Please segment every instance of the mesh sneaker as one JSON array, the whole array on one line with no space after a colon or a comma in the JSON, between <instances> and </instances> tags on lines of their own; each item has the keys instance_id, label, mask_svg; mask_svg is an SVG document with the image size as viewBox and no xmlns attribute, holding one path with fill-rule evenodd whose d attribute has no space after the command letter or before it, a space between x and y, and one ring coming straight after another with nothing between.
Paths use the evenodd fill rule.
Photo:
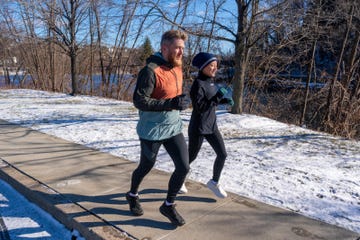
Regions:
<instances>
[{"instance_id":1,"label":"mesh sneaker","mask_svg":"<svg viewBox=\"0 0 360 240\"><path fill-rule=\"evenodd\" d=\"M179 191L177 192L180 194L186 194L188 192L188 188L187 190L185 183L183 183Z\"/></svg>"},{"instance_id":2,"label":"mesh sneaker","mask_svg":"<svg viewBox=\"0 0 360 240\"><path fill-rule=\"evenodd\" d=\"M217 183L212 180L210 180L207 182L207 186L217 197L221 198L225 198L227 197L227 193L222 189L221 185Z\"/></svg>"},{"instance_id":3,"label":"mesh sneaker","mask_svg":"<svg viewBox=\"0 0 360 240\"><path fill-rule=\"evenodd\" d=\"M139 201L139 197L137 195L136 197L130 196L130 192L126 193L126 199L129 204L130 210L134 216L139 216L143 215L143 210L141 206Z\"/></svg>"},{"instance_id":4,"label":"mesh sneaker","mask_svg":"<svg viewBox=\"0 0 360 240\"><path fill-rule=\"evenodd\" d=\"M167 206L164 202L160 207L159 209L162 214L168 218L171 222L173 224L177 226L181 226L185 224L185 221L177 211L175 207L177 205L173 204L169 206Z\"/></svg>"}]
</instances>

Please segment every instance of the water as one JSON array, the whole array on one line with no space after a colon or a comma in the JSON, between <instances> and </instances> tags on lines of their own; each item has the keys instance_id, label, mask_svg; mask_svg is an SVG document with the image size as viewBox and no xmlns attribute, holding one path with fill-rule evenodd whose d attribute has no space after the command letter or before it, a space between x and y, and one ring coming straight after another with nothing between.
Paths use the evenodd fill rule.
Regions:
<instances>
[{"instance_id":1,"label":"water","mask_svg":"<svg viewBox=\"0 0 360 240\"><path fill-rule=\"evenodd\" d=\"M82 75L78 75L78 87L79 87L88 91L90 90L91 86L90 79L87 79L87 76ZM17 87L21 86L20 85L20 81L24 78L24 74L11 74L10 76L9 74L10 82L10 86ZM96 89L100 89L100 88L102 84L101 78L102 79L100 74L94 74L93 77L93 88ZM109 78L109 86L117 86L118 84L118 80L119 76L115 74L111 74ZM126 84L127 82L131 82L132 79L134 79L134 76L130 74L124 74L124 76L122 76L122 83ZM25 80L24 80L22 85L27 86L32 84L32 80L31 75L27 75ZM0 75L0 88L2 87L6 87L5 81L5 77L4 75ZM68 75L64 78L68 79L71 77ZM71 84L69 80L68 84L70 88Z\"/></svg>"},{"instance_id":2,"label":"water","mask_svg":"<svg viewBox=\"0 0 360 240\"><path fill-rule=\"evenodd\" d=\"M9 74L10 81L10 85L13 86L20 86L20 82L24 77L26 75L21 74L15 75L17 74L11 74L10 76ZM5 77L4 75L0 75L0 87L5 87L6 85L5 81ZM24 79L24 84L26 84L30 83L31 79L31 76L27 75L25 81Z\"/></svg>"}]
</instances>

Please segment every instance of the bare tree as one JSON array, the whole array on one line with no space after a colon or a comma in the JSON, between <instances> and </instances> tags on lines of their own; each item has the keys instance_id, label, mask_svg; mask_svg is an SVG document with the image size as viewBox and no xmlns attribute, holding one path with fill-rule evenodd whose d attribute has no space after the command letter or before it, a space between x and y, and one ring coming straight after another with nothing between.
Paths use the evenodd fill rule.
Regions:
<instances>
[{"instance_id":1,"label":"bare tree","mask_svg":"<svg viewBox=\"0 0 360 240\"><path fill-rule=\"evenodd\" d=\"M351 98L352 94L351 88L354 88L355 82L359 80L354 71L359 65L359 61L355 61L359 58L360 53L359 52L359 40L360 14L358 6L355 5L355 2L350 2L347 4L339 4L345 10L341 13L345 13L344 34L335 74L331 83L331 89L330 87L327 103L327 110L326 123L333 127L332 131L335 131L336 134L350 136L354 134L353 124L357 124L358 118L353 118L360 113L358 106L359 102L359 98ZM339 87L337 91L339 94L334 94L336 83L339 78ZM335 103L334 106L330 103Z\"/></svg>"},{"instance_id":2,"label":"bare tree","mask_svg":"<svg viewBox=\"0 0 360 240\"><path fill-rule=\"evenodd\" d=\"M102 32L101 21L99 12L100 4L99 2L94 0L94 1L91 2L92 8L92 13L89 17L93 16L95 18L96 34L96 43L99 59L101 75L101 79L105 79L106 77L104 59L104 54L102 46L102 39L103 35ZM91 89L92 89L93 85L93 83L91 80ZM91 37L93 37L93 33L91 33ZM92 38L91 43L93 43L93 39ZM91 79L92 79L93 76L91 74ZM93 29L91 28L90 28L91 30Z\"/></svg>"},{"instance_id":3,"label":"bare tree","mask_svg":"<svg viewBox=\"0 0 360 240\"><path fill-rule=\"evenodd\" d=\"M360 69L360 31L360 11L356 0L348 0L341 2L329 0L210 0L203 1L183 0L177 2L154 0L119 1L107 0L62 0L28 1L17 0L12 2L4 1L0 13L1 28L0 43L3 47L0 51L2 59L10 57L15 49L20 57L17 66L28 70L34 87L46 90L60 90L75 94L89 91L94 94L129 100L135 77L128 77L130 72L136 74L140 64L141 44L147 35L157 45L159 30L166 30L170 28L181 28L190 35L185 60L185 76L190 79L192 69L189 64L194 54L199 51L208 51L222 54L227 51L226 59L234 66L234 73L231 80L235 104L230 112L237 114L245 111L270 117L287 122L305 124L313 128L349 137L360 135L359 117L360 95L359 73ZM318 89L312 90L311 83L322 83ZM98 74L100 86L95 84L95 78Z\"/></svg>"},{"instance_id":4,"label":"bare tree","mask_svg":"<svg viewBox=\"0 0 360 240\"><path fill-rule=\"evenodd\" d=\"M43 41L39 38L36 23L36 10L28 3L19 1L7 6L2 9L1 13L6 24L10 37L20 53L22 61L24 62L32 78L34 86L46 90L48 87L48 75L46 63L41 60L46 59L47 55Z\"/></svg>"},{"instance_id":5,"label":"bare tree","mask_svg":"<svg viewBox=\"0 0 360 240\"><path fill-rule=\"evenodd\" d=\"M315 60L317 47L318 37L320 35L319 30L319 26L318 26L320 14L320 8L318 7L316 8L315 9L315 13L311 19L312 20L310 25L309 28L305 28L306 31L311 31L311 37L310 41L312 41L311 52L311 57L307 75L306 84L306 86L303 107L301 116L300 121L300 125L304 125L305 119L306 114L309 95L310 87L311 80L313 76L313 71L316 75L316 69L314 72L315 64Z\"/></svg>"},{"instance_id":6,"label":"bare tree","mask_svg":"<svg viewBox=\"0 0 360 240\"><path fill-rule=\"evenodd\" d=\"M211 0L212 11L206 12L206 15L198 16L201 20L202 24L187 23L181 24L175 21L164 8L153 3L163 18L171 24L176 26L188 32L189 34L212 40L230 42L234 47L234 65L235 71L233 81L233 96L235 104L232 109L232 113L238 114L243 112L243 101L244 95L246 74L248 69L251 51L255 45L264 35L267 31L268 25L263 24L264 28L259 28L259 22L265 21L264 15L273 9L278 8L282 8L286 1L270 4L266 8L260 5L260 0L237 0L232 4L224 4L228 1L220 0ZM205 4L207 7L210 2L206 0ZM233 11L233 5L236 5L236 11ZM219 17L221 13L228 17ZM211 46L208 43L207 50ZM196 28L196 26L201 26L201 28Z\"/></svg>"},{"instance_id":7,"label":"bare tree","mask_svg":"<svg viewBox=\"0 0 360 240\"><path fill-rule=\"evenodd\" d=\"M42 6L41 13L43 17L43 21L49 26L49 29L55 33L56 40L55 43L59 45L66 52L70 58L71 80L71 87L72 85L71 96L79 93L77 86L77 56L80 50L79 46L82 41L78 41L77 38L81 36L83 40L88 36L86 31L81 32L83 25L88 13L88 1L82 0L58 0L54 6L54 1L48 2L44 2ZM53 21L53 17L47 15L50 14L55 14L56 21Z\"/></svg>"}]
</instances>

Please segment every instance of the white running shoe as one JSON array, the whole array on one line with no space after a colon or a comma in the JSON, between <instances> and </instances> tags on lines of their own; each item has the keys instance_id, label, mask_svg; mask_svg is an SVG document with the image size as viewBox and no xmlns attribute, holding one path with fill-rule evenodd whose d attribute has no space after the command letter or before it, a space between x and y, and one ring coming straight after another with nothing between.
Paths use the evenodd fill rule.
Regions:
<instances>
[{"instance_id":1,"label":"white running shoe","mask_svg":"<svg viewBox=\"0 0 360 240\"><path fill-rule=\"evenodd\" d=\"M179 191L177 192L180 194L186 194L188 192L188 188L187 190L185 183L183 183Z\"/></svg>"},{"instance_id":2,"label":"white running shoe","mask_svg":"<svg viewBox=\"0 0 360 240\"><path fill-rule=\"evenodd\" d=\"M211 179L207 182L207 186L217 197L221 198L225 198L227 197L227 193L222 189L221 185L215 182Z\"/></svg>"}]
</instances>

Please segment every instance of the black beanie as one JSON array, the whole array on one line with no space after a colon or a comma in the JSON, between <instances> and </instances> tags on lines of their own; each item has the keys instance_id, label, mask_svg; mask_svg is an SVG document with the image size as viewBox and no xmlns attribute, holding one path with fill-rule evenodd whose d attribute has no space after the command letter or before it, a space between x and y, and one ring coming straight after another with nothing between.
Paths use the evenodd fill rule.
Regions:
<instances>
[{"instance_id":1,"label":"black beanie","mask_svg":"<svg viewBox=\"0 0 360 240\"><path fill-rule=\"evenodd\" d=\"M203 52L200 52L193 58L192 63L193 66L198 68L200 71L204 68L210 63L217 60L216 56L212 54Z\"/></svg>"}]
</instances>

